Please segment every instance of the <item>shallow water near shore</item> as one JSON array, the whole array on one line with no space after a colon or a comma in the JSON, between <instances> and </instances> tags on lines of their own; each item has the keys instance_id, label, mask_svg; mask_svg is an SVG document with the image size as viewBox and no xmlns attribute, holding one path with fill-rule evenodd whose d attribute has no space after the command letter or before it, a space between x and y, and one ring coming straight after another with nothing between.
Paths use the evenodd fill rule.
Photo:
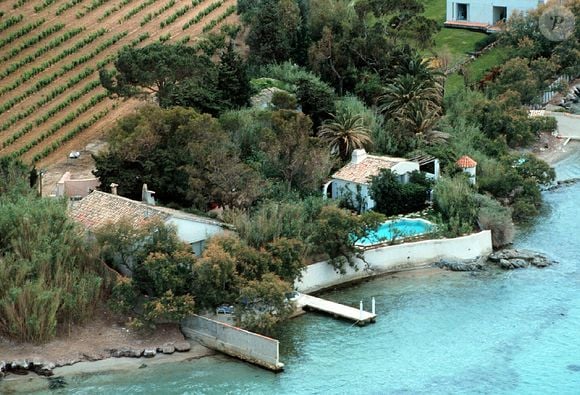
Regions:
<instances>
[{"instance_id":1,"label":"shallow water near shore","mask_svg":"<svg viewBox=\"0 0 580 395\"><path fill-rule=\"evenodd\" d=\"M402 273L369 281L351 288L327 293L322 297L356 306L361 299L369 309L371 296L377 300L378 323L361 328L322 315L308 314L290 321L281 335L281 358L287 367L284 373L274 374L224 356L209 357L194 361L159 365L117 373L64 376L65 386L56 392L45 390L38 393L87 394L101 393L114 394L324 394L481 393L506 394L580 394L580 247L580 185L576 184L544 193L546 208L538 219L519 233L515 246L546 253L558 261L557 265L543 269L532 268L512 271L493 270L475 273L458 273L436 270ZM570 159L575 167L580 161L577 156Z\"/></svg>"}]
</instances>

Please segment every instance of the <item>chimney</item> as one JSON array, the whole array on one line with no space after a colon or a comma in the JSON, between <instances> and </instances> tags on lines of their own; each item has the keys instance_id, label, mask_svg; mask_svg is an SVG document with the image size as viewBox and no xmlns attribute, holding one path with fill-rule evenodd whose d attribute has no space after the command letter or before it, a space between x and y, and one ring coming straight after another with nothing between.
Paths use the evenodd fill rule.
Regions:
<instances>
[{"instance_id":1,"label":"chimney","mask_svg":"<svg viewBox=\"0 0 580 395\"><path fill-rule=\"evenodd\" d=\"M148 184L143 184L142 191L142 202L143 202L150 205L155 205L155 200L153 195L156 193L153 191L148 190L147 185Z\"/></svg>"},{"instance_id":2,"label":"chimney","mask_svg":"<svg viewBox=\"0 0 580 395\"><path fill-rule=\"evenodd\" d=\"M119 185L115 183L111 183L110 186L111 190L111 194L116 195L118 194L117 188L118 186Z\"/></svg>"},{"instance_id":3,"label":"chimney","mask_svg":"<svg viewBox=\"0 0 580 395\"><path fill-rule=\"evenodd\" d=\"M358 164L362 162L366 159L367 155L367 154L364 148L362 149L357 149L352 152L352 156L351 161L352 164Z\"/></svg>"}]
</instances>

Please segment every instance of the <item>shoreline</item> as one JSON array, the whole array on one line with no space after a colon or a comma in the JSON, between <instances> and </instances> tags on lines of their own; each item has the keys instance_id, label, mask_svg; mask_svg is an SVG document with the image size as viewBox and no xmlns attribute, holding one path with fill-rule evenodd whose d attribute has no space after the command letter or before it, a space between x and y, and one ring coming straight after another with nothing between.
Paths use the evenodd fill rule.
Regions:
<instances>
[{"instance_id":1,"label":"shoreline","mask_svg":"<svg viewBox=\"0 0 580 395\"><path fill-rule=\"evenodd\" d=\"M178 363L200 359L217 353L189 339L192 351L170 354L158 354L152 358L118 358L110 354L114 347L102 347L98 350L90 346L92 341L98 342L98 336L91 331L93 325L88 325L79 329L80 333L88 331L89 337L81 341L84 347L78 347L78 339L71 340L72 336L60 338L44 346L23 345L0 340L0 361L22 361L26 360L30 362L41 360L46 361L51 361L57 365L52 370L55 376L71 376L83 374L102 374L115 371L128 371L144 366L152 366L164 363ZM565 145L565 140L550 136L543 136L538 144L529 151L553 167L564 161L580 151L580 141L572 140ZM348 287L380 277L389 277L408 276L417 277L439 275L447 271L428 264L419 267L395 270L382 273L377 276L349 281L319 290L314 294L319 294L326 291ZM7 374L3 379L0 375L0 392L4 390L18 392L27 390L19 388L21 383L36 381L40 386L39 390L46 389L49 380L31 371L28 375ZM137 334L131 334L131 339L117 340L116 346L118 350L137 347L141 349L160 349L165 342L159 342L164 336L159 337L154 341L158 346L151 345L151 340ZM165 334L165 339L181 341L186 340L178 329L179 333L172 332ZM51 356L50 345L55 343L65 345L64 350ZM115 331L125 332L129 338L129 331L120 325L116 325Z\"/></svg>"},{"instance_id":2,"label":"shoreline","mask_svg":"<svg viewBox=\"0 0 580 395\"><path fill-rule=\"evenodd\" d=\"M580 151L580 140L571 140L566 144L567 139L554 136L550 133L545 133L540 136L539 141L533 146L525 151L532 153L541 160L543 160L551 166L554 167ZM580 126L580 120L579 122L579 128Z\"/></svg>"},{"instance_id":3,"label":"shoreline","mask_svg":"<svg viewBox=\"0 0 580 395\"><path fill-rule=\"evenodd\" d=\"M196 343L192 343L192 347L190 351L184 352L177 352L173 354L160 354L152 358L131 358L127 357L117 358L111 357L96 361L83 361L67 366L58 367L53 370L54 375L50 378L35 374L21 375L10 374L0 381L0 392L13 393L26 393L51 390L52 381L67 382L67 378L88 375L99 375L108 374L116 372L129 372L141 369L147 369L162 365L169 363L185 363L216 355L216 352Z\"/></svg>"}]
</instances>

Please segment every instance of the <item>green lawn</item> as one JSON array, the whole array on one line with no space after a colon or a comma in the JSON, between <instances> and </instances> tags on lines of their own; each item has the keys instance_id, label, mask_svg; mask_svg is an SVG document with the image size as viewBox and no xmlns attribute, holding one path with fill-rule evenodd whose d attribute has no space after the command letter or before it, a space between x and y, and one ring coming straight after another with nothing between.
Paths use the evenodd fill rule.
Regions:
<instances>
[{"instance_id":1,"label":"green lawn","mask_svg":"<svg viewBox=\"0 0 580 395\"><path fill-rule=\"evenodd\" d=\"M471 31L464 29L454 29L442 27L440 31L434 36L435 46L423 54L426 56L439 55L447 53L450 57L451 64L456 64L466 59L469 52L474 51L476 43L485 37L485 33ZM467 66L468 74L470 81L477 81L481 79L486 72L493 67L502 63L507 59L507 50L504 48L496 47L475 60ZM442 26L446 19L446 0L423 0L425 10L423 15L429 18L436 20ZM464 77L457 74L453 74L448 76L445 86L445 94L447 95L455 93L464 86Z\"/></svg>"},{"instance_id":2,"label":"green lawn","mask_svg":"<svg viewBox=\"0 0 580 395\"><path fill-rule=\"evenodd\" d=\"M435 37L435 46L433 50L437 55L447 52L451 55L451 62L456 63L462 60L468 56L468 53L474 51L475 44L486 36L486 33L475 32L463 29L458 29L442 28Z\"/></svg>"},{"instance_id":3,"label":"green lawn","mask_svg":"<svg viewBox=\"0 0 580 395\"><path fill-rule=\"evenodd\" d=\"M435 42L435 47L429 51L428 55L447 53L451 56L451 62L455 63L460 61L466 57L468 52L474 51L475 43L485 37L485 33L475 32L463 29L450 29L442 27L434 38ZM427 17L435 20L442 26L446 18L446 0L423 0L425 10L423 15Z\"/></svg>"},{"instance_id":4,"label":"green lawn","mask_svg":"<svg viewBox=\"0 0 580 395\"><path fill-rule=\"evenodd\" d=\"M441 23L445 22L446 12L446 0L423 0L423 4L425 8L423 15L426 17L433 19Z\"/></svg>"},{"instance_id":5,"label":"green lawn","mask_svg":"<svg viewBox=\"0 0 580 395\"><path fill-rule=\"evenodd\" d=\"M508 50L504 47L495 47L473 61L467 65L467 69L469 78L469 81L474 82L481 80L487 71L496 66L501 64L508 59ZM451 95L458 91L464 87L464 77L456 73L455 73L448 76L445 85L445 96Z\"/></svg>"},{"instance_id":6,"label":"green lawn","mask_svg":"<svg viewBox=\"0 0 580 395\"><path fill-rule=\"evenodd\" d=\"M502 63L508 59L508 48L498 46L486 52L471 63L467 67L469 72L470 80L475 81L480 80L487 71L496 66Z\"/></svg>"}]
</instances>

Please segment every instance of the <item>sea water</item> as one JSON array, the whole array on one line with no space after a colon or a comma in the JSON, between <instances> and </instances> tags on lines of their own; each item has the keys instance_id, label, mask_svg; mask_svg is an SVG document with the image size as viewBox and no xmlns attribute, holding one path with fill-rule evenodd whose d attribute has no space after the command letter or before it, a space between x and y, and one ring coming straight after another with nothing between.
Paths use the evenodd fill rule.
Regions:
<instances>
[{"instance_id":1,"label":"sea water","mask_svg":"<svg viewBox=\"0 0 580 395\"><path fill-rule=\"evenodd\" d=\"M282 360L287 367L283 373L275 374L225 356L210 357L177 364L168 364L121 373L64 377L66 386L56 393L88 394L439 394L580 394L580 204L580 184L544 193L545 210L534 223L520 231L515 246L547 253L560 263L544 269L531 268L512 271L491 270L471 273L458 273L438 270L404 273L372 280L348 289L327 293L323 297L356 307L361 299L369 309L372 296L377 300L377 323L363 327L317 314L308 314L289 322L280 335Z\"/></svg>"}]
</instances>

